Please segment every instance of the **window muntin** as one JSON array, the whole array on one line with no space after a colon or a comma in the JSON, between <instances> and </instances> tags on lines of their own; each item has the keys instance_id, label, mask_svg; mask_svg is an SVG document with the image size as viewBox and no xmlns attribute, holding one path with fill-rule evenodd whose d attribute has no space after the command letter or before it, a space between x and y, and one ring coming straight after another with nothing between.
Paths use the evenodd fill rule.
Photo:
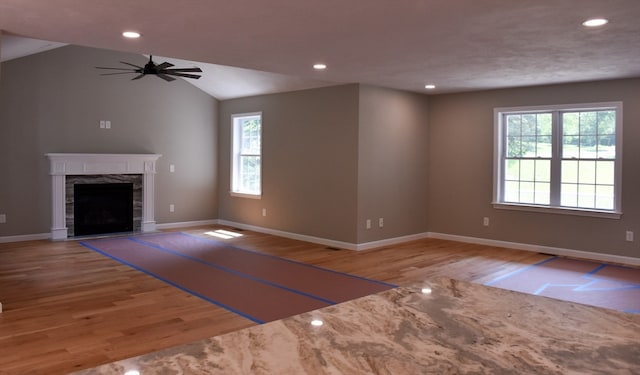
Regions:
<instances>
[{"instance_id":1,"label":"window muntin","mask_svg":"<svg viewBox=\"0 0 640 375\"><path fill-rule=\"evenodd\" d=\"M231 191L232 195L252 197L260 197L261 191L261 113L248 113L242 114L232 115L232 163L231 168L232 172Z\"/></svg>"},{"instance_id":2,"label":"window muntin","mask_svg":"<svg viewBox=\"0 0 640 375\"><path fill-rule=\"evenodd\" d=\"M499 108L495 109L496 125L496 176L494 188L495 204L515 206L612 213L620 214L620 201L622 113L622 102L565 106L510 108Z\"/></svg>"}]
</instances>

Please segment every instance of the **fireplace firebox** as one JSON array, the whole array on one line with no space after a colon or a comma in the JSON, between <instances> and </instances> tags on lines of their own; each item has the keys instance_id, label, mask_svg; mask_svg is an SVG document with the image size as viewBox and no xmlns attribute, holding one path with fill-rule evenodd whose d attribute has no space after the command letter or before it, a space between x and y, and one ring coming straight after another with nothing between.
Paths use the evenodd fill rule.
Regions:
<instances>
[{"instance_id":1,"label":"fireplace firebox","mask_svg":"<svg viewBox=\"0 0 640 375\"><path fill-rule=\"evenodd\" d=\"M133 183L100 183L98 184L74 184L74 232L75 236L124 232L133 232Z\"/></svg>"}]
</instances>

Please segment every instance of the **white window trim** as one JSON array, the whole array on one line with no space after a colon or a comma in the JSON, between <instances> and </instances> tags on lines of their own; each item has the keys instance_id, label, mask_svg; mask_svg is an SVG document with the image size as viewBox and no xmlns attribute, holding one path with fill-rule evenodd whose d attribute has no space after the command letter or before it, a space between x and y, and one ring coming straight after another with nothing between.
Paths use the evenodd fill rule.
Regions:
<instances>
[{"instance_id":1,"label":"white window trim","mask_svg":"<svg viewBox=\"0 0 640 375\"><path fill-rule=\"evenodd\" d=\"M237 151L239 147L239 137L236 136L236 118L259 116L262 124L262 112L250 112L248 113L231 114L231 143L230 184L230 190L229 192L230 196L243 198L256 199L261 199L262 195L262 164L261 162L260 183L260 194L253 194L234 190L234 188L238 183L234 180L238 178L237 168L239 161L239 155ZM260 156L262 156L262 125L260 131L261 143Z\"/></svg>"},{"instance_id":2,"label":"white window trim","mask_svg":"<svg viewBox=\"0 0 640 375\"><path fill-rule=\"evenodd\" d=\"M492 204L494 208L500 209L559 214L596 217L603 218L618 219L622 216L621 203L622 182L623 106L623 102L600 102L598 103L588 103L559 105L537 106L508 107L494 108L494 144L493 167L493 199ZM512 203L503 202L502 189L503 175L503 166L502 159L504 143L503 138L505 129L502 123L502 114L512 112L539 112L606 109L609 108L616 108L616 147L614 191L615 197L614 210L584 209L580 208ZM558 160L559 156L554 151L553 160ZM554 134L553 137L561 137L561 134Z\"/></svg>"}]
</instances>

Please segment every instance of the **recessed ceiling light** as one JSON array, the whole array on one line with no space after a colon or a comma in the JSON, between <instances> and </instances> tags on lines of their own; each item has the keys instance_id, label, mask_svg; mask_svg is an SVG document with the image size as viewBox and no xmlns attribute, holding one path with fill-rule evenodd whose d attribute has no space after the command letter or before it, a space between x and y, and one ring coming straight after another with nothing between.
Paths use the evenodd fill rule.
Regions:
<instances>
[{"instance_id":1,"label":"recessed ceiling light","mask_svg":"<svg viewBox=\"0 0 640 375\"><path fill-rule=\"evenodd\" d=\"M313 68L317 70L323 70L327 68L327 65L322 63L317 63L313 65Z\"/></svg>"},{"instance_id":2,"label":"recessed ceiling light","mask_svg":"<svg viewBox=\"0 0 640 375\"><path fill-rule=\"evenodd\" d=\"M425 89L430 89L428 90L434 89L437 87L433 84L427 84L426 86L425 84Z\"/></svg>"},{"instance_id":3,"label":"recessed ceiling light","mask_svg":"<svg viewBox=\"0 0 640 375\"><path fill-rule=\"evenodd\" d=\"M126 31L122 33L123 36L127 38L134 39L138 38L142 35L138 32L132 31Z\"/></svg>"},{"instance_id":4,"label":"recessed ceiling light","mask_svg":"<svg viewBox=\"0 0 640 375\"><path fill-rule=\"evenodd\" d=\"M607 19L599 18L593 18L595 19L590 19L583 22L582 25L586 27L595 27L602 26L608 23L608 21Z\"/></svg>"}]
</instances>

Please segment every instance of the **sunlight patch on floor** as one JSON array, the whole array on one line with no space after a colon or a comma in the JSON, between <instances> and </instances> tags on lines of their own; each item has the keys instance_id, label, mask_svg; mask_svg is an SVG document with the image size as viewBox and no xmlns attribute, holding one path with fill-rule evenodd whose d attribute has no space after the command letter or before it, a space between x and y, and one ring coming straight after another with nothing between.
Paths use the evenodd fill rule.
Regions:
<instances>
[{"instance_id":1,"label":"sunlight patch on floor","mask_svg":"<svg viewBox=\"0 0 640 375\"><path fill-rule=\"evenodd\" d=\"M217 237L223 239L231 239L243 236L243 234L231 231L219 229L219 230L205 232L205 234L210 236Z\"/></svg>"}]
</instances>

